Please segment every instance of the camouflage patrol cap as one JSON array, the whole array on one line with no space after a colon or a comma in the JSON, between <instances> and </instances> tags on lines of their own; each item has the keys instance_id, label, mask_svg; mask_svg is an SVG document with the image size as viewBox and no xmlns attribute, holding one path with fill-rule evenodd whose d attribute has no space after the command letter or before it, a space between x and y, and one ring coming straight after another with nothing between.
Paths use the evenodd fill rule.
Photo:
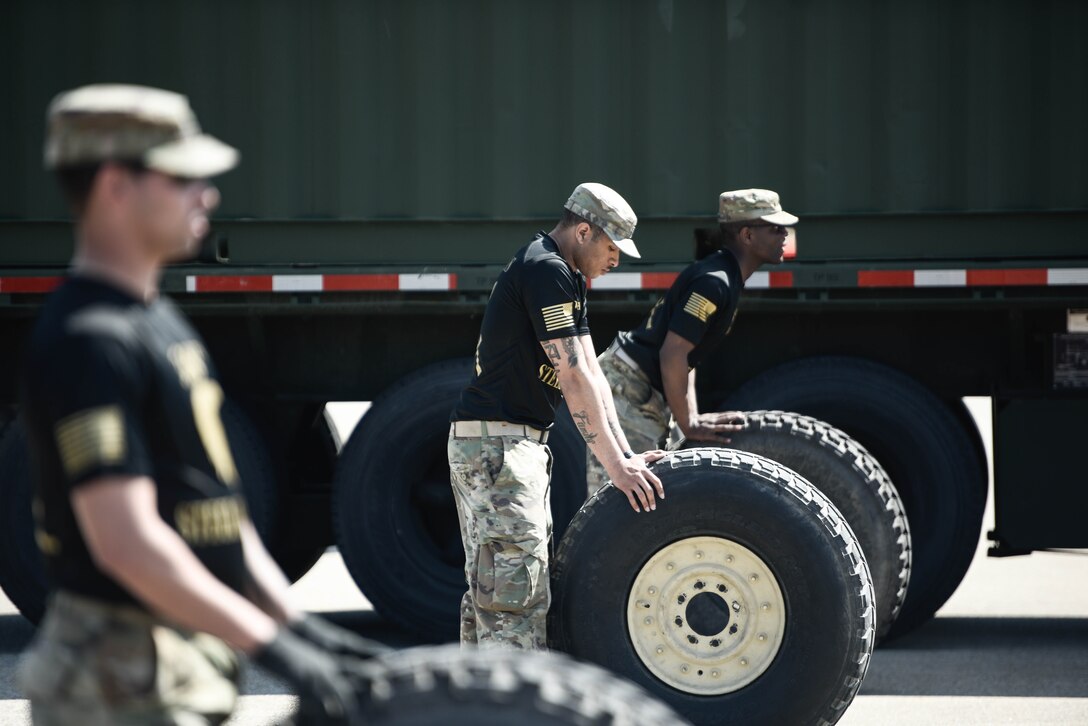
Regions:
<instances>
[{"instance_id":1,"label":"camouflage patrol cap","mask_svg":"<svg viewBox=\"0 0 1088 726\"><path fill-rule=\"evenodd\" d=\"M206 178L229 170L238 163L238 151L211 136L202 133L187 98L181 94L144 86L109 84L94 84L63 92L54 98L47 111L47 129L44 153L45 168L52 169L110 161L138 162L151 169L175 176L191 178Z\"/></svg>"},{"instance_id":2,"label":"camouflage patrol cap","mask_svg":"<svg viewBox=\"0 0 1088 726\"><path fill-rule=\"evenodd\" d=\"M769 190L761 189L746 189L720 193L718 220L724 223L747 221L760 219L775 224L786 226L795 225L798 221L797 217L783 210L777 193Z\"/></svg>"},{"instance_id":3,"label":"camouflage patrol cap","mask_svg":"<svg viewBox=\"0 0 1088 726\"><path fill-rule=\"evenodd\" d=\"M633 210L623 197L609 187L602 184L590 182L579 184L565 204L565 208L603 229L616 246L624 253L635 258L641 257L632 238L637 222L637 218Z\"/></svg>"}]
</instances>

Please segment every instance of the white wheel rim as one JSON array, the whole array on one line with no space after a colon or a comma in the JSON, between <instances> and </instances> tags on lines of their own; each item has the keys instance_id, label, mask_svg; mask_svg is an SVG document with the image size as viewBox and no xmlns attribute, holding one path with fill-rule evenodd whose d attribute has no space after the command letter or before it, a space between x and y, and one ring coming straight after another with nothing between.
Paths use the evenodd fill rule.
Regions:
<instances>
[{"instance_id":1,"label":"white wheel rim","mask_svg":"<svg viewBox=\"0 0 1088 726\"><path fill-rule=\"evenodd\" d=\"M673 542L653 555L637 575L628 596L627 617L629 635L643 664L660 680L686 693L710 696L734 692L755 680L771 665L781 645L785 628L785 604L778 582L762 559L741 544L718 537L693 537Z\"/></svg>"}]
</instances>

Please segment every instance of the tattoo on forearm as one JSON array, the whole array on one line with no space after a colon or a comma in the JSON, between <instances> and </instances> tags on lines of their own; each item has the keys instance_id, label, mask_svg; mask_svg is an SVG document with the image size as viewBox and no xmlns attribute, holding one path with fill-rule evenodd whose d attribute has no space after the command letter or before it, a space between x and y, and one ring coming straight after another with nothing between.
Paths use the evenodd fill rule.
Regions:
<instances>
[{"instance_id":1,"label":"tattoo on forearm","mask_svg":"<svg viewBox=\"0 0 1088 726\"><path fill-rule=\"evenodd\" d=\"M621 431L618 423L610 418L608 422L610 429L618 444L621 440Z\"/></svg>"},{"instance_id":2,"label":"tattoo on forearm","mask_svg":"<svg viewBox=\"0 0 1088 726\"><path fill-rule=\"evenodd\" d=\"M578 340L572 337L563 338L563 343L564 349L567 354L568 363L572 368L577 366L579 361L579 354L581 351L581 346Z\"/></svg>"},{"instance_id":3,"label":"tattoo on forearm","mask_svg":"<svg viewBox=\"0 0 1088 726\"><path fill-rule=\"evenodd\" d=\"M557 344L554 342L544 342L543 347L554 369L558 367L561 361L560 353Z\"/></svg>"},{"instance_id":4,"label":"tattoo on forearm","mask_svg":"<svg viewBox=\"0 0 1088 726\"><path fill-rule=\"evenodd\" d=\"M592 445L597 437L597 433L592 433L589 429L590 423L589 414L584 410L574 412L570 412L573 418L579 431L587 443Z\"/></svg>"}]
</instances>

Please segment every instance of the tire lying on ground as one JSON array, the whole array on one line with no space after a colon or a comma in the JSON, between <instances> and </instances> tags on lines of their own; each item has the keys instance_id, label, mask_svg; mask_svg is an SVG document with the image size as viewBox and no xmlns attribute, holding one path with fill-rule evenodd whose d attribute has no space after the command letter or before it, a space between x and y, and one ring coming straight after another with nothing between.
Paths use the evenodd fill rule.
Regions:
<instances>
[{"instance_id":1,"label":"tire lying on ground","mask_svg":"<svg viewBox=\"0 0 1088 726\"><path fill-rule=\"evenodd\" d=\"M810 483L783 466L757 455L728 449L706 448L675 452L653 466L667 494L653 513L634 513L623 494L609 484L596 493L575 517L559 546L553 565L553 602L549 617L549 642L554 648L605 666L649 690L695 724L819 724L836 722L854 697L868 668L874 637L873 591L867 564L852 531L834 505Z\"/></svg>"},{"instance_id":2,"label":"tire lying on ground","mask_svg":"<svg viewBox=\"0 0 1088 726\"><path fill-rule=\"evenodd\" d=\"M0 587L24 617L36 624L43 617L48 590L44 562L35 541L32 510L33 488L25 433L21 422L17 420L7 428L0 440L0 527ZM240 477L243 481L249 514L259 533L265 537L275 517L275 500L253 495L261 489L258 484L272 476L272 465L262 439L240 409L228 400L222 411L222 417Z\"/></svg>"},{"instance_id":3,"label":"tire lying on ground","mask_svg":"<svg viewBox=\"0 0 1088 726\"><path fill-rule=\"evenodd\" d=\"M866 360L846 357L813 357L790 362L768 370L739 387L719 408L725 410L780 409L815 417L847 433L865 447L884 467L902 498L912 537L911 580L902 609L887 636L891 638L908 632L930 618L955 590L970 565L978 542L987 492L985 457L977 430L960 401L944 402L915 380L895 369Z\"/></svg>"},{"instance_id":4,"label":"tire lying on ground","mask_svg":"<svg viewBox=\"0 0 1088 726\"><path fill-rule=\"evenodd\" d=\"M472 359L437 362L396 381L375 401L343 447L334 480L332 509L337 543L345 563L356 584L383 617L433 642L457 638L460 601L466 590L463 548L448 470L447 445L450 414L463 387L471 380ZM556 427L548 441L554 458L551 497L554 537L559 537L585 497L584 458L578 458L576 431ZM582 472L579 485L578 466Z\"/></svg>"},{"instance_id":5,"label":"tire lying on ground","mask_svg":"<svg viewBox=\"0 0 1088 726\"><path fill-rule=\"evenodd\" d=\"M872 576L876 611L876 643L880 642L895 621L907 593L911 563L911 542L906 516L898 492L882 467L861 445L838 429L811 417L778 411L745 411L747 422L745 430L730 435L729 447L761 455L785 466L800 474L827 496L846 519L860 544Z\"/></svg>"},{"instance_id":6,"label":"tire lying on ground","mask_svg":"<svg viewBox=\"0 0 1088 726\"><path fill-rule=\"evenodd\" d=\"M462 649L455 645L406 649L379 658L367 664L368 683L360 697L366 723L378 726L445 726L465 724L475 726L548 726L595 724L677 726L687 723L668 707L634 685L590 664L579 663L557 653L516 651L505 649Z\"/></svg>"}]
</instances>

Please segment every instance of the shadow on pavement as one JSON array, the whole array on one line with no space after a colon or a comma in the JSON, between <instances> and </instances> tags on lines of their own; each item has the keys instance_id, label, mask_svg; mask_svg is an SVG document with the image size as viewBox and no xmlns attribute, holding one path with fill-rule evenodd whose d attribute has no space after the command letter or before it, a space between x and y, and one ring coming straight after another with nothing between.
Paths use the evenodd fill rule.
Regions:
<instances>
[{"instance_id":1,"label":"shadow on pavement","mask_svg":"<svg viewBox=\"0 0 1088 726\"><path fill-rule=\"evenodd\" d=\"M1070 697L1088 697L1088 618L944 617L934 619L916 631L881 647L874 654L869 671L860 691L861 695Z\"/></svg>"},{"instance_id":2,"label":"shadow on pavement","mask_svg":"<svg viewBox=\"0 0 1088 726\"><path fill-rule=\"evenodd\" d=\"M35 632L35 626L19 614L0 615L0 654L18 654L28 645Z\"/></svg>"}]
</instances>

